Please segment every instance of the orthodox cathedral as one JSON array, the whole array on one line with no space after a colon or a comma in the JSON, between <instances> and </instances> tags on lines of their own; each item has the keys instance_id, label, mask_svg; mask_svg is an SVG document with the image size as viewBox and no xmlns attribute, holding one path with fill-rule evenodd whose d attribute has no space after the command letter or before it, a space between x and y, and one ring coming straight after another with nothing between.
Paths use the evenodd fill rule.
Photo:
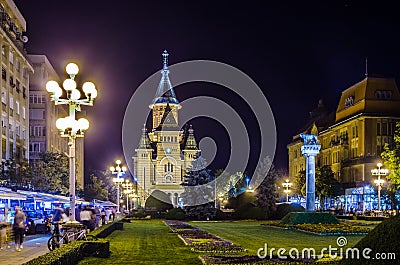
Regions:
<instances>
[{"instance_id":1,"label":"orthodox cathedral","mask_svg":"<svg viewBox=\"0 0 400 265\"><path fill-rule=\"evenodd\" d=\"M164 192L170 197L172 203L176 208L180 203L180 195L184 190L181 184L187 169L191 166L191 162L195 159L199 151L194 135L194 131L191 126L181 130L178 124L178 117L179 111L182 107L176 97L173 87L169 78L168 59L168 54L165 50L163 53L163 68L161 71L161 77L156 94L149 107L152 111L152 128L148 133L145 127L142 129L142 133L135 157L133 157L134 169L134 174L142 191L141 198L146 199L153 192L157 190ZM144 201L140 200L143 207Z\"/></svg>"}]
</instances>

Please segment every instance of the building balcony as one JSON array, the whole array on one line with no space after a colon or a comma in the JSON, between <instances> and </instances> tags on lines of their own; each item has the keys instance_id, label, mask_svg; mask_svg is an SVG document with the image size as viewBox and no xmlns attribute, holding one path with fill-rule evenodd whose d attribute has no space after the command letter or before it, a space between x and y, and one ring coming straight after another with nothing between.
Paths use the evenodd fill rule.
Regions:
<instances>
[{"instance_id":1,"label":"building balcony","mask_svg":"<svg viewBox=\"0 0 400 265\"><path fill-rule=\"evenodd\" d=\"M361 156L359 157L358 157L342 160L342 167L349 167L355 165L370 163L376 163L376 162L378 158L377 156Z\"/></svg>"}]
</instances>

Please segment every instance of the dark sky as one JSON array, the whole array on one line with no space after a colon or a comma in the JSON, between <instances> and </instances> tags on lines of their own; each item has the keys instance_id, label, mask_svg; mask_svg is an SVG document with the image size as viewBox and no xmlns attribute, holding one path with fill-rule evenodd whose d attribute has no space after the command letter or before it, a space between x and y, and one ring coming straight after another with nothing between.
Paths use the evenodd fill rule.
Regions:
<instances>
[{"instance_id":1,"label":"dark sky","mask_svg":"<svg viewBox=\"0 0 400 265\"><path fill-rule=\"evenodd\" d=\"M280 169L288 166L286 147L292 136L307 120L309 111L316 107L318 100L322 97L329 108L335 109L342 90L364 78L366 57L368 57L368 72L400 79L400 47L399 38L400 26L396 7L382 1L358 1L237 1L133 1L71 0L66 2L50 0L15 0L16 4L26 19L29 41L26 46L30 54L46 54L58 72L63 75L66 61L77 61L81 69L81 81L92 78L98 86L99 95L94 107L86 108L92 125L85 136L86 160L86 169L106 169L116 157L122 157L121 136L122 120L127 103L137 87L148 77L161 68L161 53L165 48L170 52L170 64L189 60L206 59L227 63L245 72L261 87L274 113L277 128L278 142L275 163ZM210 86L193 84L185 89L176 89L177 97L182 100L196 94L211 94L224 100L225 94ZM197 123L196 137L211 136L221 137L224 133L210 132L214 125L209 123L206 130L199 128L202 124L201 118ZM218 161L211 166L217 168L224 164ZM257 153L256 147L251 159L256 159ZM229 96L228 103L236 103ZM247 115L243 106L243 116Z\"/></svg>"}]
</instances>

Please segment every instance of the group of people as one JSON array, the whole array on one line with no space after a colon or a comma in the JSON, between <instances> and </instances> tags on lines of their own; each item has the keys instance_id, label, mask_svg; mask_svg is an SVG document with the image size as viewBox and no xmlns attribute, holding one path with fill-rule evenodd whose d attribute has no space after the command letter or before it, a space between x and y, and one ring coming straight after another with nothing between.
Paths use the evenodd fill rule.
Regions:
<instances>
[{"instance_id":1,"label":"group of people","mask_svg":"<svg viewBox=\"0 0 400 265\"><path fill-rule=\"evenodd\" d=\"M88 205L84 206L80 205L75 209L75 219L83 225L90 231L95 229L115 219L116 217L116 212L114 208L101 208ZM21 251L23 248L23 243L26 230L26 216L20 206L15 206L15 211L14 220L12 226L12 230L14 237L16 251ZM70 208L63 209L61 204L55 205L53 210L49 217L49 224L53 224L53 232L60 233L60 228L59 224L70 221ZM10 247L7 243L7 230L9 226L9 223L0 221L0 250L2 250L6 247Z\"/></svg>"},{"instance_id":2,"label":"group of people","mask_svg":"<svg viewBox=\"0 0 400 265\"><path fill-rule=\"evenodd\" d=\"M107 223L111 220L114 221L115 217L116 217L116 213L114 208L104 208L100 209L99 207L95 206L88 205L84 206L80 204L75 210L75 219L83 225L89 230L91 231ZM64 210L60 205L55 206L52 218L52 224L66 222L70 220L69 215L70 217L70 209L68 208Z\"/></svg>"}]
</instances>

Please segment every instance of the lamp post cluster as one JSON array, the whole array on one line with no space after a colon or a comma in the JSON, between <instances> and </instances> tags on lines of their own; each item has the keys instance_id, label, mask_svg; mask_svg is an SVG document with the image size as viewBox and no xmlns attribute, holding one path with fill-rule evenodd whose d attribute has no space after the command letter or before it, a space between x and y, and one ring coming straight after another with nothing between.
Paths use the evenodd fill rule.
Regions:
<instances>
[{"instance_id":1,"label":"lamp post cluster","mask_svg":"<svg viewBox=\"0 0 400 265\"><path fill-rule=\"evenodd\" d=\"M63 83L63 90L56 81L48 81L46 84L46 89L50 94L51 100L54 101L55 105L69 105L69 116L63 118L59 118L56 122L56 126L59 130L62 137L69 137L68 147L69 145L70 173L70 205L71 213L70 220L75 222L75 183L76 179L75 158L75 139L78 137L84 137L84 133L89 127L89 123L87 119L81 118L78 120L75 119L75 111L81 111L81 105L93 106L94 99L97 97L97 91L94 84L91 82L85 82L82 86L82 90L86 97L82 98L81 91L77 89L77 85L74 79L77 74L78 74L79 70L78 66L74 63L69 63L66 67L66 71L70 78L65 79Z\"/></svg>"},{"instance_id":2,"label":"lamp post cluster","mask_svg":"<svg viewBox=\"0 0 400 265\"><path fill-rule=\"evenodd\" d=\"M133 185L127 178L123 184L122 182L122 186L124 190L123 192L124 192L126 199L126 208L129 214L129 201L130 195L134 192L133 187ZM131 211L132 209L132 203L131 205Z\"/></svg>"},{"instance_id":3,"label":"lamp post cluster","mask_svg":"<svg viewBox=\"0 0 400 265\"><path fill-rule=\"evenodd\" d=\"M291 193L290 187L292 187L292 183L289 182L289 179L286 179L284 183L282 183L282 185L285 189L284 188L284 192L286 195L286 202L289 202L289 197L290 191Z\"/></svg>"},{"instance_id":4,"label":"lamp post cluster","mask_svg":"<svg viewBox=\"0 0 400 265\"><path fill-rule=\"evenodd\" d=\"M378 211L382 210L381 209L381 190L384 183L384 180L380 177L386 175L390 172L389 171L388 169L382 169L382 163L379 163L377 164L378 168L372 169L371 172L373 176L377 176L377 179L373 182L377 185L378 191Z\"/></svg>"},{"instance_id":5,"label":"lamp post cluster","mask_svg":"<svg viewBox=\"0 0 400 265\"><path fill-rule=\"evenodd\" d=\"M124 166L122 166L122 164L121 160L116 160L115 162L115 166L111 166L110 169L111 173L116 176L113 180L117 187L117 213L120 213L120 186L124 181L124 179L122 178L125 174L127 170L128 169Z\"/></svg>"}]
</instances>

